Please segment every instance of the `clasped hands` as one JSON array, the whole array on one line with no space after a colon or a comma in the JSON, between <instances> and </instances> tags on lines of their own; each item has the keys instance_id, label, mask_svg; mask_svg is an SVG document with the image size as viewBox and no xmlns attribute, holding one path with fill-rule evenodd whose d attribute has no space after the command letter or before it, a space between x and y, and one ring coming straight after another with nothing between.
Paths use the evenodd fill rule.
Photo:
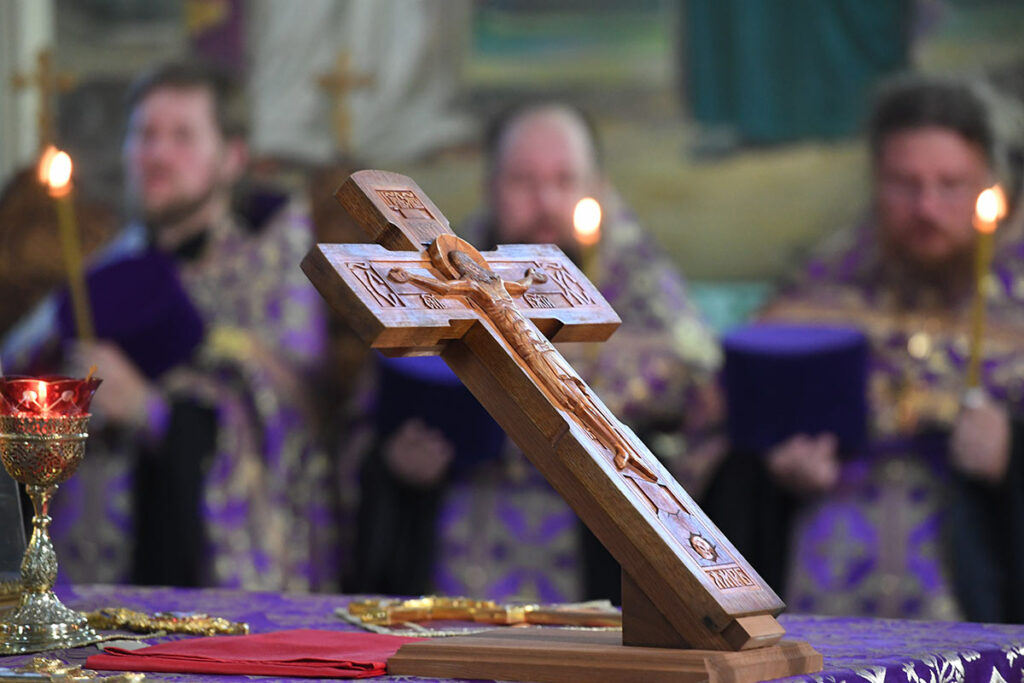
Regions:
<instances>
[{"instance_id":1,"label":"clasped hands","mask_svg":"<svg viewBox=\"0 0 1024 683\"><path fill-rule=\"evenodd\" d=\"M383 445L383 456L388 468L394 476L407 485L425 489L438 485L444 477L455 454L454 446L440 430L429 426L417 417L404 422L395 433L386 439Z\"/></svg>"},{"instance_id":2,"label":"clasped hands","mask_svg":"<svg viewBox=\"0 0 1024 683\"><path fill-rule=\"evenodd\" d=\"M953 468L969 478L991 485L996 485L1004 479L1010 460L1010 418L1006 408L981 394L974 394L971 400L966 400L954 423L949 442L949 462ZM799 495L809 496L825 494L838 484L840 472L837 439L831 433L812 436L798 434L775 446L767 455L767 466L770 473L779 485Z\"/></svg>"}]
</instances>

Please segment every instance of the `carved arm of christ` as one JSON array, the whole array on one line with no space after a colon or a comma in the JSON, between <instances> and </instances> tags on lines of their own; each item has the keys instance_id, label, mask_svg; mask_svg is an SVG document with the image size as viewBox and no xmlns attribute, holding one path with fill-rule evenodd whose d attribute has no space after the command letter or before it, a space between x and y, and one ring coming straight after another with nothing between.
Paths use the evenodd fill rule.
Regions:
<instances>
[{"instance_id":1,"label":"carved arm of christ","mask_svg":"<svg viewBox=\"0 0 1024 683\"><path fill-rule=\"evenodd\" d=\"M410 178L377 171L363 171L350 176L336 196L379 245L316 245L303 262L303 269L323 295L370 345L390 355L439 354L620 563L623 571L623 637L625 644L738 650L777 643L784 632L774 618L785 606L635 435L613 416L550 341L604 340L621 322L599 292L558 248L550 245L505 245L484 254L451 233L446 219Z\"/></svg>"},{"instance_id":2,"label":"carved arm of christ","mask_svg":"<svg viewBox=\"0 0 1024 683\"><path fill-rule=\"evenodd\" d=\"M613 453L616 467L621 470L629 466L651 482L658 479L643 463L640 454L632 450L624 436L616 431L617 420L595 398L588 387L556 349L519 310L512 297L524 295L534 282L541 283L548 281L547 275L533 267L528 268L523 279L514 282L504 280L488 268L477 263L471 254L479 256L479 252L466 242L452 235L439 235L428 250L433 266L442 272L454 270L461 279L446 281L412 275L400 267L393 268L387 277L396 282L410 282L442 296L462 295L479 308L483 316L482 321L494 328L494 333L509 344L521 365L532 374L536 383L544 389L550 400L574 418L608 453Z\"/></svg>"}]
</instances>

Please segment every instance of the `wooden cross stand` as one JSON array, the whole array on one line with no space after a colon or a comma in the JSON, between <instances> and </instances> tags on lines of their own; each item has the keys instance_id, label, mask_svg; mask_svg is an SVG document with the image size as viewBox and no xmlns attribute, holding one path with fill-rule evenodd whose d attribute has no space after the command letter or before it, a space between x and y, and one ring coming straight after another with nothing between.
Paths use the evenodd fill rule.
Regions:
<instances>
[{"instance_id":1,"label":"wooden cross stand","mask_svg":"<svg viewBox=\"0 0 1024 683\"><path fill-rule=\"evenodd\" d=\"M378 171L353 173L335 195L377 244L316 245L301 265L318 290L370 345L389 355L439 354L622 566L623 631L620 642L617 633L519 629L405 645L389 663L389 673L517 680L574 681L588 675L599 680L705 680L722 675L736 681L765 679L821 670L822 657L804 642L781 641L784 631L774 617L786 607L636 436L617 420L550 342L607 339L621 321L598 291L557 247L550 245L505 245L483 254L451 232L446 218L409 177Z\"/></svg>"}]
</instances>

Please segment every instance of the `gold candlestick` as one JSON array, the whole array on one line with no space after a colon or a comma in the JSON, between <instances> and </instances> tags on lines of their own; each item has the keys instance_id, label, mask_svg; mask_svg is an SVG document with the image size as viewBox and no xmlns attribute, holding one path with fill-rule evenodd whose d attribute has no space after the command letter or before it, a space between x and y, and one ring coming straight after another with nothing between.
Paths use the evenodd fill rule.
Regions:
<instances>
[{"instance_id":1,"label":"gold candlestick","mask_svg":"<svg viewBox=\"0 0 1024 683\"><path fill-rule=\"evenodd\" d=\"M986 322L986 282L990 270L994 247L994 237L999 221L1006 212L1005 198L1000 187L996 185L983 191L978 197L974 225L978 232L975 267L975 291L972 305L968 371L966 384L968 391L979 389L981 385L981 372L982 346Z\"/></svg>"},{"instance_id":2,"label":"gold candlestick","mask_svg":"<svg viewBox=\"0 0 1024 683\"><path fill-rule=\"evenodd\" d=\"M55 202L59 230L78 338L84 341L92 341L95 337L79 242L72 198L72 185L71 181L72 163L68 154L51 147L46 150L40 162L40 178L48 187L49 193Z\"/></svg>"}]
</instances>

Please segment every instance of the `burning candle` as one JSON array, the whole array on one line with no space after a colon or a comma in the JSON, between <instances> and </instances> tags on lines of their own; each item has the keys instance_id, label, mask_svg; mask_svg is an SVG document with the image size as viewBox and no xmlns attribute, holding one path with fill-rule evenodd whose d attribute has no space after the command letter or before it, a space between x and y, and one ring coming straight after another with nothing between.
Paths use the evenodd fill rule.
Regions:
<instances>
[{"instance_id":1,"label":"burning candle","mask_svg":"<svg viewBox=\"0 0 1024 683\"><path fill-rule=\"evenodd\" d=\"M576 238L581 247L582 268L587 277L592 280L597 276L598 258L598 247L601 239L600 228L602 216L601 207L595 198L585 197L576 204L573 219Z\"/></svg>"},{"instance_id":2,"label":"burning candle","mask_svg":"<svg viewBox=\"0 0 1024 683\"><path fill-rule=\"evenodd\" d=\"M976 250L976 284L972 310L967 386L968 390L980 388L981 349L985 326L985 284L990 268L993 252L993 240L999 221L1006 213L1006 198L998 184L981 192L977 201L973 227L979 232Z\"/></svg>"},{"instance_id":3,"label":"burning candle","mask_svg":"<svg viewBox=\"0 0 1024 683\"><path fill-rule=\"evenodd\" d=\"M78 336L80 340L89 341L94 338L91 312L86 285L72 199L72 188L71 177L73 165L68 154L51 146L42 155L39 166L39 176L41 181L47 185L49 193L55 202L60 236Z\"/></svg>"}]
</instances>

